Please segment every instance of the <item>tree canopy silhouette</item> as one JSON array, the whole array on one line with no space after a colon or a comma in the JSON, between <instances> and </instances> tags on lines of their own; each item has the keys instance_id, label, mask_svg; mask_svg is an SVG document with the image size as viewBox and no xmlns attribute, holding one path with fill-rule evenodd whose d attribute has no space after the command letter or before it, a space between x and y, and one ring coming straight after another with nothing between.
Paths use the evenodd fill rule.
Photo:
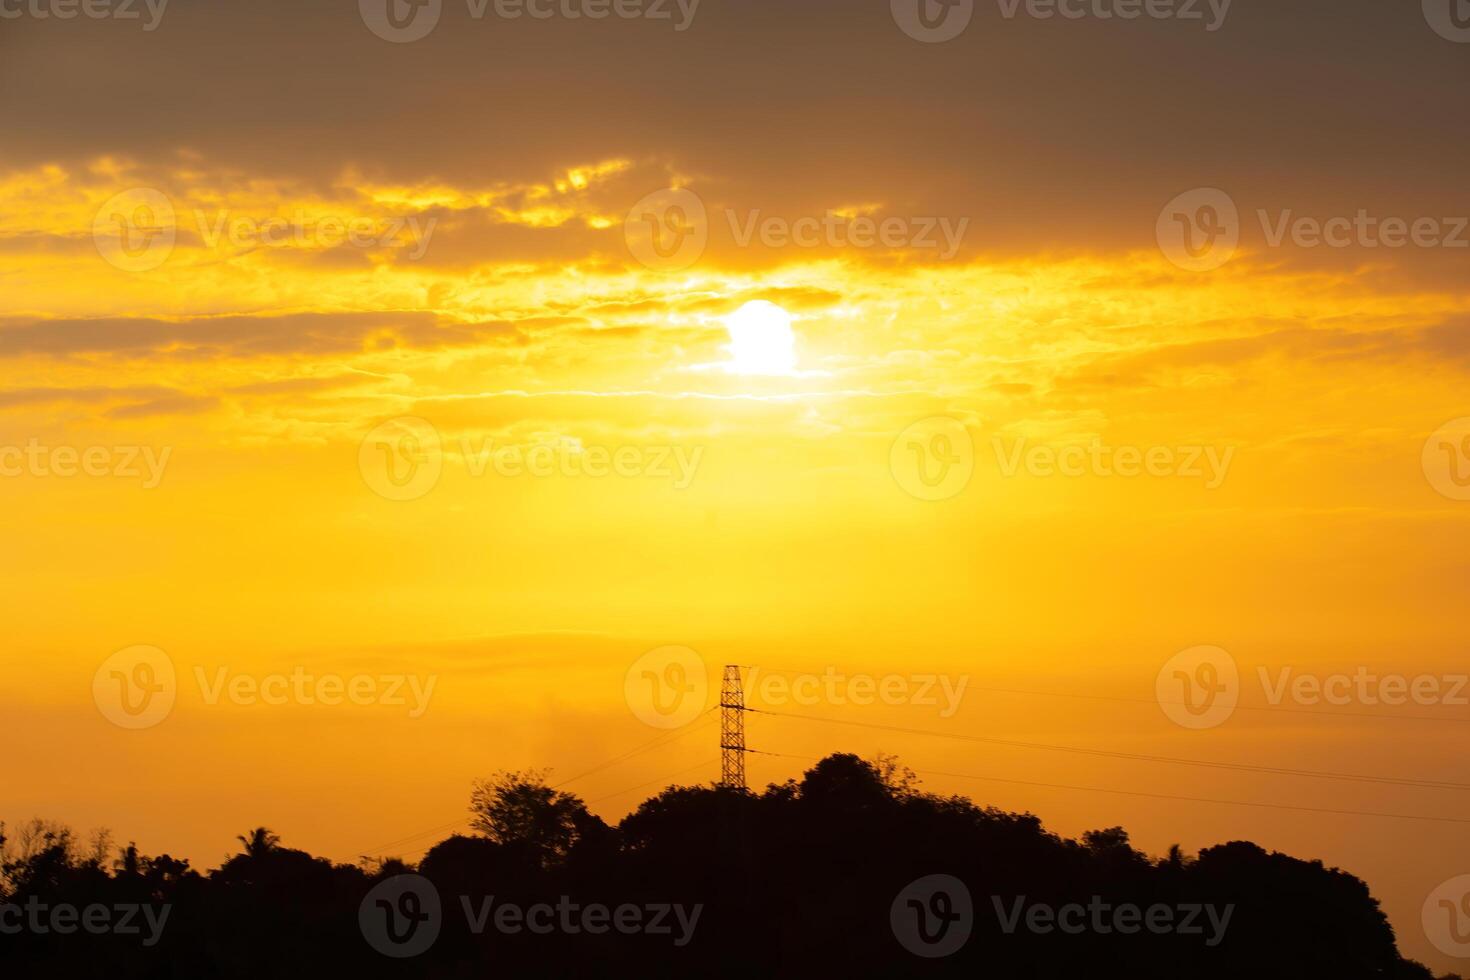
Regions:
<instances>
[{"instance_id":1,"label":"tree canopy silhouette","mask_svg":"<svg viewBox=\"0 0 1470 980\"><path fill-rule=\"evenodd\" d=\"M803 776L755 793L710 786L669 786L612 827L590 812L580 798L547 785L543 772L503 772L473 784L470 800L475 835L450 835L415 864L389 855L345 866L287 847L265 826L238 836L242 851L205 874L168 855L149 857L129 844L110 865L99 851L107 836L83 843L67 828L37 819L8 836L0 824L0 906L14 909L138 905L168 912L154 932L0 930L0 963L16 977L363 977L848 975L1034 978L1112 976L1134 979L1433 980L1429 970L1400 956L1393 931L1366 885L1349 873L1233 840L1188 856L1177 845L1157 859L1138 851L1121 827L1101 828L1069 840L1046 830L1037 816L982 806L965 797L927 794L895 759L836 754L815 763ZM1098 928L1096 919L1080 931L1040 928L1028 909L1229 907L1228 927L1205 933ZM964 919L965 940L944 956L915 955L922 944ZM912 888L938 874L963 884L964 893L913 897ZM909 915L925 930L921 941L902 936Z\"/></svg>"}]
</instances>

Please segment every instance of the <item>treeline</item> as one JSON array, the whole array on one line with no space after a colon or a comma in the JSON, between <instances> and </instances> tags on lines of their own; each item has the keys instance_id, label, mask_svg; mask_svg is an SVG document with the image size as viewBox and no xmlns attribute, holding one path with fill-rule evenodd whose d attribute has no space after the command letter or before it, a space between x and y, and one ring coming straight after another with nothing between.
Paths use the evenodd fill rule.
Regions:
<instances>
[{"instance_id":1,"label":"treeline","mask_svg":"<svg viewBox=\"0 0 1470 980\"><path fill-rule=\"evenodd\" d=\"M1430 970L1401 957L1388 922L1364 882L1345 872L1238 842L1152 858L1134 849L1121 827L1091 832L1074 841L1046 831L1038 818L926 793L895 761L834 754L797 779L749 794L705 786L668 788L610 827L574 796L549 788L540 773L505 773L476 785L470 798L476 834L442 840L415 865L379 855L345 866L288 847L263 826L239 836L240 853L204 873L183 860L112 847L105 834L84 842L64 827L36 821L0 834L0 975L7 977L171 978L601 976L961 976L973 978L1287 978L1433 980Z\"/></svg>"}]
</instances>

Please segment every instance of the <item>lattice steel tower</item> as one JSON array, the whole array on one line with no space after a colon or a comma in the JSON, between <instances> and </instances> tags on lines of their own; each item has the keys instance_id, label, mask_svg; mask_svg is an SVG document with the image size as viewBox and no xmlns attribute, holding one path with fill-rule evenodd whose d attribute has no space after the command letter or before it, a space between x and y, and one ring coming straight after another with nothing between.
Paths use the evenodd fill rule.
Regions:
<instances>
[{"instance_id":1,"label":"lattice steel tower","mask_svg":"<svg viewBox=\"0 0 1470 980\"><path fill-rule=\"evenodd\" d=\"M744 757L746 753L744 726L744 715L745 711L742 682L739 665L726 665L724 669L720 702L721 714L721 757L722 771L721 784L726 787L744 790L746 786Z\"/></svg>"}]
</instances>

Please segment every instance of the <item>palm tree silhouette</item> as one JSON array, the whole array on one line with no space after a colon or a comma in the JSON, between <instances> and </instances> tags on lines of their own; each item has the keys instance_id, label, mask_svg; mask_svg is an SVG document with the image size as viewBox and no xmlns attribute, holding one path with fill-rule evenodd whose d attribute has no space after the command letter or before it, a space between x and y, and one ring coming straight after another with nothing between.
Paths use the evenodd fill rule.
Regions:
<instances>
[{"instance_id":1,"label":"palm tree silhouette","mask_svg":"<svg viewBox=\"0 0 1470 980\"><path fill-rule=\"evenodd\" d=\"M253 859L261 857L277 848L280 843L280 837L269 829L264 827L258 827L251 830L245 835L237 835L236 839L241 843L244 855Z\"/></svg>"}]
</instances>

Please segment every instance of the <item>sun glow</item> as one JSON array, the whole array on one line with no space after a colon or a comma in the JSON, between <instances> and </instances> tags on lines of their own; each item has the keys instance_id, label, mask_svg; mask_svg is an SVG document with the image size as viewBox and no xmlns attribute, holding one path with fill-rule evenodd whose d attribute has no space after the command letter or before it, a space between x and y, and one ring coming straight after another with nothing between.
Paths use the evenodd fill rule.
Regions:
<instances>
[{"instance_id":1,"label":"sun glow","mask_svg":"<svg viewBox=\"0 0 1470 980\"><path fill-rule=\"evenodd\" d=\"M792 326L794 316L776 304L763 300L755 300L747 303L722 320L730 336L730 343L726 348L732 358L726 368L733 373L753 375L788 375L794 373L796 367L795 336Z\"/></svg>"}]
</instances>

